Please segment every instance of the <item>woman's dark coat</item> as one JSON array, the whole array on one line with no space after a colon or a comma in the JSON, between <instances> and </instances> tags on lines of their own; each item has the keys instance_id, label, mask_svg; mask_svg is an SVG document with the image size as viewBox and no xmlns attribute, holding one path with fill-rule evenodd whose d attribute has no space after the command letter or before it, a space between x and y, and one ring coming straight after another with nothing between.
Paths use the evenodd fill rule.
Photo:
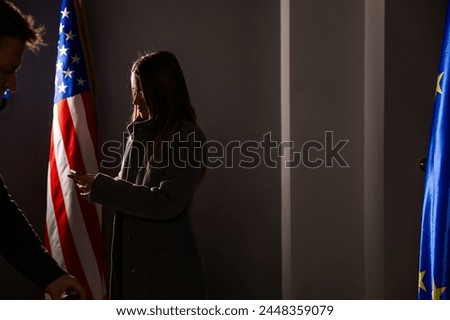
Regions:
<instances>
[{"instance_id":1,"label":"woman's dark coat","mask_svg":"<svg viewBox=\"0 0 450 320\"><path fill-rule=\"evenodd\" d=\"M192 200L196 189L201 180L203 170L201 164L201 145L205 139L202 133L195 125L181 125L178 132L173 136L174 140L166 149L162 148L164 160L158 164L152 159L153 141L156 135L156 125L154 119L134 123L128 126L129 136L127 141L121 171L116 179L99 173L93 183L89 200L117 209L114 221L112 255L112 270L110 286L111 299L206 299L206 287L202 263L193 233L191 222Z\"/></svg>"}]
</instances>

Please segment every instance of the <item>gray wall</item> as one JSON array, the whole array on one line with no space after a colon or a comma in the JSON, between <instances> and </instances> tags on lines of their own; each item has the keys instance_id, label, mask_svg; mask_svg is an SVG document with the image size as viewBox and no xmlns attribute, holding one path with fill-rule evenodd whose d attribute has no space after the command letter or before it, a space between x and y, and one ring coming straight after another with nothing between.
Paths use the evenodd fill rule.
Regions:
<instances>
[{"instance_id":1,"label":"gray wall","mask_svg":"<svg viewBox=\"0 0 450 320\"><path fill-rule=\"evenodd\" d=\"M321 140L324 131L333 130L336 139L350 139L342 153L350 166L346 169L321 167L312 171L301 167L292 171L292 296L297 299L360 299L364 298L415 299L417 294L417 272L423 185L424 174L418 168L419 160L426 156L437 69L439 59L446 1L334 1L321 0L317 1L292 1L291 15L292 99L291 119L292 137L298 146L308 140Z\"/></svg>"},{"instance_id":2,"label":"gray wall","mask_svg":"<svg viewBox=\"0 0 450 320\"><path fill-rule=\"evenodd\" d=\"M292 299L310 299L415 298L417 290L417 259L423 177L416 164L426 153L446 1L407 0L386 0L385 10L371 12L368 6L385 1L365 0L291 0L291 137L297 152L308 139L323 142L325 131L333 131L335 144L341 139L350 140L341 153L351 167L306 169L303 165L292 170L291 198ZM193 1L157 0L132 0L125 3L118 1L86 1L98 87L97 107L100 144L108 140L120 140L130 112L129 67L139 53L150 49L172 50L178 57L186 75L193 103L197 110L200 124L209 138L225 144L233 140L260 140L267 131L279 142L281 129L280 108L280 9L278 0L197 0ZM280 170L262 166L249 170L234 167L211 170L196 195L194 222L207 273L211 299L281 299L281 197ZM27 52L19 77L19 93L12 97L9 108L0 115L0 151L0 170L14 196L41 235L45 218L46 178L56 44L58 1L37 1L16 0L17 4L47 26L46 40L49 44L37 57ZM22 278L0 258L0 299L28 299L42 297L37 289ZM108 247L111 228L111 209L105 208L105 242ZM380 34L384 51L371 52L372 38L378 41ZM381 163L374 166L368 156L381 149ZM384 65L382 72L375 72L377 64ZM368 191L374 189L377 193L375 197L368 196ZM383 118L372 109L372 105L383 113ZM314 152L312 157L323 156L323 152ZM114 175L118 170L104 170Z\"/></svg>"},{"instance_id":3,"label":"gray wall","mask_svg":"<svg viewBox=\"0 0 450 320\"><path fill-rule=\"evenodd\" d=\"M335 145L340 139L350 140L341 153L350 168L341 168L335 162L331 168L324 164L315 170L302 166L292 170L292 241L293 297L299 299L323 299L332 298L353 299L362 297L364 286L364 263L363 170L364 42L364 2L359 0L339 1L291 1L291 123L292 137L298 149L309 140L318 141L325 145L325 131L333 131ZM317 157L324 159L325 151L311 153L312 161Z\"/></svg>"}]
</instances>

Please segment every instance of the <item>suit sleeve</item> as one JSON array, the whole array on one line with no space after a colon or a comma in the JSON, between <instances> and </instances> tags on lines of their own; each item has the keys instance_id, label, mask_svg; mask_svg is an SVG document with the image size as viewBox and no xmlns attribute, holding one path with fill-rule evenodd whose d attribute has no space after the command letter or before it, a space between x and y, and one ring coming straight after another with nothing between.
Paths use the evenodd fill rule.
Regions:
<instances>
[{"instance_id":1,"label":"suit sleeve","mask_svg":"<svg viewBox=\"0 0 450 320\"><path fill-rule=\"evenodd\" d=\"M170 156L167 167L165 169L165 178L159 185L150 188L146 186L133 184L129 182L102 174L98 174L95 178L90 193L90 201L111 207L125 214L145 219L160 220L172 219L182 212L182 211L191 200L200 181L203 172L202 165L202 149L190 143L181 145L176 145L169 151Z\"/></svg>"},{"instance_id":2,"label":"suit sleeve","mask_svg":"<svg viewBox=\"0 0 450 320\"><path fill-rule=\"evenodd\" d=\"M50 256L47 251L42 245L38 236L24 215L12 199L1 177L0 179L0 252L11 265L26 278L36 284L43 292L49 284L65 273Z\"/></svg>"}]
</instances>

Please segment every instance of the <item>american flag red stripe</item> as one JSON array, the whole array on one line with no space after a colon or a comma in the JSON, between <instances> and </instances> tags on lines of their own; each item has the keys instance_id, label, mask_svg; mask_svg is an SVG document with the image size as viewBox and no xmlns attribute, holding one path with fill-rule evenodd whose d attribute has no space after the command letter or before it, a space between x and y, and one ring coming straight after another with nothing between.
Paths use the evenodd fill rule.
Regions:
<instances>
[{"instance_id":1,"label":"american flag red stripe","mask_svg":"<svg viewBox=\"0 0 450 320\"><path fill-rule=\"evenodd\" d=\"M95 121L96 117L92 99L91 94L87 92L82 92L81 95L82 100L85 107L85 109L87 124L90 133L92 137L97 137L97 129ZM97 145L97 141L93 141L93 145L95 149L96 151L98 147ZM95 153L96 157L96 163L98 163L97 153Z\"/></svg>"},{"instance_id":2,"label":"american flag red stripe","mask_svg":"<svg viewBox=\"0 0 450 320\"><path fill-rule=\"evenodd\" d=\"M95 114L87 79L88 79L75 11L73 0L62 0L61 12L60 35L56 68L52 131L51 131L48 173L47 212L45 238L45 243L52 255L58 263L81 282L88 292L88 298L95 299L102 299L106 297L105 268L101 222L101 208L89 202L77 193L73 181L68 177L71 168L81 172L94 173L98 172Z\"/></svg>"}]
</instances>

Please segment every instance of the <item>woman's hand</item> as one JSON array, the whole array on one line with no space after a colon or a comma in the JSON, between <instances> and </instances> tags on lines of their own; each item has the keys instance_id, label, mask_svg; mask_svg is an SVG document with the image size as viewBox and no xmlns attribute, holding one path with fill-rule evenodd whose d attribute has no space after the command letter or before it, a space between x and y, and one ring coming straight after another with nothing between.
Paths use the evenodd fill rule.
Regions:
<instances>
[{"instance_id":1,"label":"woman's hand","mask_svg":"<svg viewBox=\"0 0 450 320\"><path fill-rule=\"evenodd\" d=\"M89 195L91 190L92 184L95 178L96 174L71 174L67 176L74 180L75 185L80 195L86 197L87 199Z\"/></svg>"}]
</instances>

